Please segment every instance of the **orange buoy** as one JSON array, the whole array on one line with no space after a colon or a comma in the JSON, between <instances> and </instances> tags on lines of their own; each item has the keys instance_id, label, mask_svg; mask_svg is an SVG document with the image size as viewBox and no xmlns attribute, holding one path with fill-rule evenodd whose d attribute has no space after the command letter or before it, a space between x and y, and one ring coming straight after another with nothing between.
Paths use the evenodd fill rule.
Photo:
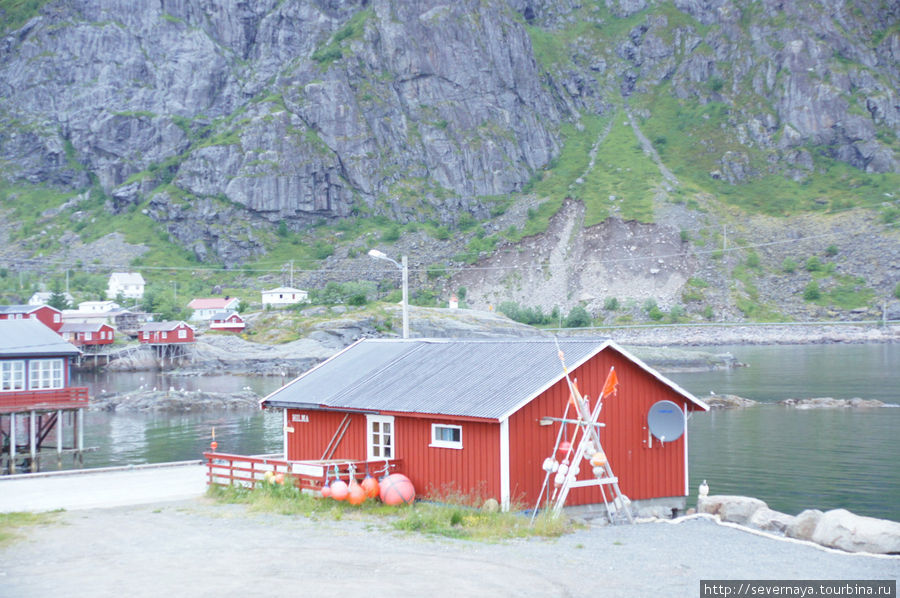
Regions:
<instances>
[{"instance_id":1,"label":"orange buoy","mask_svg":"<svg viewBox=\"0 0 900 598\"><path fill-rule=\"evenodd\" d=\"M562 441L559 445L558 452L561 452L566 453L570 451L571 447L571 443L568 441Z\"/></svg>"},{"instance_id":2,"label":"orange buoy","mask_svg":"<svg viewBox=\"0 0 900 598\"><path fill-rule=\"evenodd\" d=\"M284 475L283 473L279 473L274 476L274 479L275 483L279 484L283 484L284 482Z\"/></svg>"},{"instance_id":3,"label":"orange buoy","mask_svg":"<svg viewBox=\"0 0 900 598\"><path fill-rule=\"evenodd\" d=\"M321 490L321 494L323 498L327 498L331 496L332 494L332 490L330 486L331 485L326 484Z\"/></svg>"},{"instance_id":4,"label":"orange buoy","mask_svg":"<svg viewBox=\"0 0 900 598\"><path fill-rule=\"evenodd\" d=\"M335 500L342 501L346 499L349 493L349 488L346 482L340 480L336 480L331 486L331 495Z\"/></svg>"},{"instance_id":5,"label":"orange buoy","mask_svg":"<svg viewBox=\"0 0 900 598\"><path fill-rule=\"evenodd\" d=\"M370 476L364 478L361 484L362 487L366 493L367 498L374 498L379 495L379 484L377 479Z\"/></svg>"},{"instance_id":6,"label":"orange buoy","mask_svg":"<svg viewBox=\"0 0 900 598\"><path fill-rule=\"evenodd\" d=\"M598 451L591 457L590 461L591 465L595 467L602 467L606 465L607 461L606 455L602 451Z\"/></svg>"},{"instance_id":7,"label":"orange buoy","mask_svg":"<svg viewBox=\"0 0 900 598\"><path fill-rule=\"evenodd\" d=\"M382 502L388 505L395 506L402 504L411 504L415 498L415 490L411 481L404 474L395 473L389 475L382 480L379 485L379 495Z\"/></svg>"},{"instance_id":8,"label":"orange buoy","mask_svg":"<svg viewBox=\"0 0 900 598\"><path fill-rule=\"evenodd\" d=\"M363 503L367 497L366 492L361 485L357 483L353 480L349 487L347 500L351 505L357 506Z\"/></svg>"}]
</instances>

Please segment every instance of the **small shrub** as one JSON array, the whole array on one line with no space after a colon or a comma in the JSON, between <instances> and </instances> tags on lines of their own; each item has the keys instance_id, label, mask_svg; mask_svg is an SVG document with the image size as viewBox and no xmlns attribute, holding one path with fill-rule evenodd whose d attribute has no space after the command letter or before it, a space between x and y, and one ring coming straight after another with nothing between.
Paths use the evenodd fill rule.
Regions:
<instances>
[{"instance_id":1,"label":"small shrub","mask_svg":"<svg viewBox=\"0 0 900 598\"><path fill-rule=\"evenodd\" d=\"M317 241L313 247L313 254L315 258L320 260L325 259L331 256L334 252L334 246L326 242L322 241Z\"/></svg>"},{"instance_id":2,"label":"small shrub","mask_svg":"<svg viewBox=\"0 0 900 598\"><path fill-rule=\"evenodd\" d=\"M785 258L781 266L782 271L786 273L794 273L798 267L797 262L790 258Z\"/></svg>"},{"instance_id":3,"label":"small shrub","mask_svg":"<svg viewBox=\"0 0 900 598\"><path fill-rule=\"evenodd\" d=\"M708 305L703 308L702 314L705 319L711 321L715 318L713 307Z\"/></svg>"},{"instance_id":4,"label":"small shrub","mask_svg":"<svg viewBox=\"0 0 900 598\"><path fill-rule=\"evenodd\" d=\"M604 302L604 309L607 311L615 311L619 309L620 305L618 299L614 297L607 297Z\"/></svg>"},{"instance_id":5,"label":"small shrub","mask_svg":"<svg viewBox=\"0 0 900 598\"><path fill-rule=\"evenodd\" d=\"M894 288L893 292L893 296L896 298L900 299L900 283L898 283Z\"/></svg>"},{"instance_id":6,"label":"small shrub","mask_svg":"<svg viewBox=\"0 0 900 598\"><path fill-rule=\"evenodd\" d=\"M838 247L832 244L827 247L825 251L825 255L829 257L833 257L837 255L838 253Z\"/></svg>"},{"instance_id":7,"label":"small shrub","mask_svg":"<svg viewBox=\"0 0 900 598\"><path fill-rule=\"evenodd\" d=\"M399 225L393 223L381 236L381 240L388 242L394 242L400 239L401 233Z\"/></svg>"},{"instance_id":8,"label":"small shrub","mask_svg":"<svg viewBox=\"0 0 900 598\"><path fill-rule=\"evenodd\" d=\"M809 272L816 272L822 270L822 264L820 259L816 256L811 256L813 257L808 258L804 266L805 270Z\"/></svg>"},{"instance_id":9,"label":"small shrub","mask_svg":"<svg viewBox=\"0 0 900 598\"><path fill-rule=\"evenodd\" d=\"M759 255L755 252L751 252L747 255L746 262L747 267L754 268L758 268L760 265L760 259Z\"/></svg>"},{"instance_id":10,"label":"small shrub","mask_svg":"<svg viewBox=\"0 0 900 598\"><path fill-rule=\"evenodd\" d=\"M569 328L588 327L592 325L592 320L586 309L582 306L575 306L569 313L565 321L565 326Z\"/></svg>"},{"instance_id":11,"label":"small shrub","mask_svg":"<svg viewBox=\"0 0 900 598\"><path fill-rule=\"evenodd\" d=\"M808 301L814 301L820 299L821 293L818 283L814 280L808 283L805 288L803 294L803 298Z\"/></svg>"}]
</instances>

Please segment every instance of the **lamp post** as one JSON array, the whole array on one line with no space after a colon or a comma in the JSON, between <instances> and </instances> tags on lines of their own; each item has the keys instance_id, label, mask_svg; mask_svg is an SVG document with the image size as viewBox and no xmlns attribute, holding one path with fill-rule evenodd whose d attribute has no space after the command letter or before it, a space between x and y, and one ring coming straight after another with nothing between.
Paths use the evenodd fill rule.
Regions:
<instances>
[{"instance_id":1,"label":"lamp post","mask_svg":"<svg viewBox=\"0 0 900 598\"><path fill-rule=\"evenodd\" d=\"M409 338L408 298L408 266L407 257L405 254L400 258L402 263L398 263L379 250L372 249L367 253L372 258L385 260L390 262L400 270L402 274L402 338L405 339Z\"/></svg>"}]
</instances>

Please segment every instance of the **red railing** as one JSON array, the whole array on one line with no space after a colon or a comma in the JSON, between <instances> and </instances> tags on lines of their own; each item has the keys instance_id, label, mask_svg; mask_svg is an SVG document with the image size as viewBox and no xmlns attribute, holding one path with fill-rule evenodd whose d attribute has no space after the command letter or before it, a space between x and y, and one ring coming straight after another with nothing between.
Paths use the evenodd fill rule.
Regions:
<instances>
[{"instance_id":1,"label":"red railing","mask_svg":"<svg viewBox=\"0 0 900 598\"><path fill-rule=\"evenodd\" d=\"M69 387L61 389L26 391L0 392L0 412L5 413L19 412L32 410L77 408L88 406L89 398L88 387Z\"/></svg>"},{"instance_id":2,"label":"red railing","mask_svg":"<svg viewBox=\"0 0 900 598\"><path fill-rule=\"evenodd\" d=\"M321 490L326 480L333 481L338 477L348 482L352 473L359 482L368 474L377 477L397 470L400 460L376 461L378 462L336 460L314 461L288 461L283 459L212 452L203 452L207 468L207 484L225 486L237 485L253 489L257 484L266 482L266 472L292 478L297 488L315 491Z\"/></svg>"}]
</instances>

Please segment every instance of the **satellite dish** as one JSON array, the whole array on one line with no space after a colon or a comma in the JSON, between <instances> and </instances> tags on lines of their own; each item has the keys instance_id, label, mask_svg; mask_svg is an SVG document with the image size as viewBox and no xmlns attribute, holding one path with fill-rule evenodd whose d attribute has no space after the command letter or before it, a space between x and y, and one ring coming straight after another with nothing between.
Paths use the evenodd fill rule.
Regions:
<instances>
[{"instance_id":1,"label":"satellite dish","mask_svg":"<svg viewBox=\"0 0 900 598\"><path fill-rule=\"evenodd\" d=\"M683 412L677 404L668 400L662 400L653 404L649 410L647 416L648 424L651 434L663 442L670 442L676 440L681 437L685 429L685 417Z\"/></svg>"}]
</instances>

